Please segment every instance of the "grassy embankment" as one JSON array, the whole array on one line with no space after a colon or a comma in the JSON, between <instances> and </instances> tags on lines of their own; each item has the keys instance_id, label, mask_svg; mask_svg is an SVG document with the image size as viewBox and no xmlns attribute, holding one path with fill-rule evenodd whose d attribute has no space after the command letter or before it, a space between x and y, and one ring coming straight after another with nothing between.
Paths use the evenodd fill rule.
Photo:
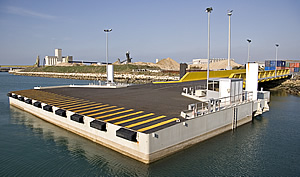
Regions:
<instances>
[{"instance_id":1,"label":"grassy embankment","mask_svg":"<svg viewBox=\"0 0 300 177\"><path fill-rule=\"evenodd\" d=\"M21 71L28 72L46 72L65 73L105 73L106 71L106 66L88 66L84 65L86 66L54 66L40 67L36 67L26 68ZM147 71L145 72L134 72L131 70L140 69L159 69L158 67L154 67L143 65L135 65L128 64L124 65L114 65L114 72L119 73L131 73L138 74L157 75L168 75L172 76L175 74L167 73L155 73Z\"/></svg>"}]
</instances>

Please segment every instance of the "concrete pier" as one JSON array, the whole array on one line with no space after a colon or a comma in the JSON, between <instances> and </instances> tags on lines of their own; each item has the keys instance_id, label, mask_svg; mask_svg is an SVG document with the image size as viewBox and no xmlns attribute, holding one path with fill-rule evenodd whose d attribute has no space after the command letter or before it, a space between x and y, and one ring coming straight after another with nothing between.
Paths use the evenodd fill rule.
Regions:
<instances>
[{"instance_id":1,"label":"concrete pier","mask_svg":"<svg viewBox=\"0 0 300 177\"><path fill-rule=\"evenodd\" d=\"M150 163L202 141L232 129L234 120L237 127L251 121L254 114L258 110L262 110L261 104L267 100L244 100L238 103L234 104L187 119L180 116L181 110L186 110L188 105L194 103L195 100L181 95L183 87L192 86L202 84L202 82L190 82L179 84L152 84L132 86L121 88L112 89L106 88L97 89L93 88L54 88L46 89L14 91L8 94L9 98L10 104L23 110L31 113L47 121L114 150L144 163Z\"/></svg>"}]
</instances>

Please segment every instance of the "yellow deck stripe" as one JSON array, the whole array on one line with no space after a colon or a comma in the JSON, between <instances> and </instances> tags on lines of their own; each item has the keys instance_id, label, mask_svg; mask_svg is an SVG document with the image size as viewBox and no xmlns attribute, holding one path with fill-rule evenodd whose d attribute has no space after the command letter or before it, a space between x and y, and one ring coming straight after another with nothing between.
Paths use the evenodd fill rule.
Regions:
<instances>
[{"instance_id":1,"label":"yellow deck stripe","mask_svg":"<svg viewBox=\"0 0 300 177\"><path fill-rule=\"evenodd\" d=\"M92 114L87 114L87 116L90 116L88 117L92 116L99 115L109 112L116 111L121 109L125 109L123 107L121 108L113 109L105 111ZM114 107L116 107L115 105Z\"/></svg>"},{"instance_id":2,"label":"yellow deck stripe","mask_svg":"<svg viewBox=\"0 0 300 177\"><path fill-rule=\"evenodd\" d=\"M95 110L97 111L101 111L106 109L115 108L117 106L108 106L110 107L106 107L99 109ZM93 114L85 113L85 115L89 116L93 116ZM96 114L95 112L94 114Z\"/></svg>"},{"instance_id":3,"label":"yellow deck stripe","mask_svg":"<svg viewBox=\"0 0 300 177\"><path fill-rule=\"evenodd\" d=\"M106 115L98 117L96 117L97 119L102 118L103 118L115 115L124 113L129 112L135 110L133 109L130 109L122 111L119 112Z\"/></svg>"},{"instance_id":4,"label":"yellow deck stripe","mask_svg":"<svg viewBox=\"0 0 300 177\"><path fill-rule=\"evenodd\" d=\"M149 113L151 114L146 114L141 116L129 119L114 123L115 124L117 125L120 124L124 123L138 119L146 117L153 115L155 114L153 113Z\"/></svg>"},{"instance_id":5,"label":"yellow deck stripe","mask_svg":"<svg viewBox=\"0 0 300 177\"><path fill-rule=\"evenodd\" d=\"M52 102L52 103L63 104L76 103L78 102L83 103L81 102L85 103L89 103L89 101L76 100L66 99L60 101L53 99L48 100Z\"/></svg>"},{"instance_id":6,"label":"yellow deck stripe","mask_svg":"<svg viewBox=\"0 0 300 177\"><path fill-rule=\"evenodd\" d=\"M78 100L67 100L67 99L59 101L54 99L47 99L39 98L45 100L52 103L53 104L59 104L64 105L72 103L76 103L80 101Z\"/></svg>"},{"instance_id":7,"label":"yellow deck stripe","mask_svg":"<svg viewBox=\"0 0 300 177\"><path fill-rule=\"evenodd\" d=\"M102 105L91 108L87 108L90 109L96 109L94 110L87 111L80 113L83 114L91 113L97 111L98 111L100 110L95 108L99 108L107 106L110 106L107 104L103 105ZM78 110L78 112L79 112L79 111Z\"/></svg>"},{"instance_id":8,"label":"yellow deck stripe","mask_svg":"<svg viewBox=\"0 0 300 177\"><path fill-rule=\"evenodd\" d=\"M160 116L158 117L157 117L150 119L144 121L138 122L137 123L126 126L124 127L129 128L134 127L139 125L147 123L152 121L166 117L167 116Z\"/></svg>"},{"instance_id":9,"label":"yellow deck stripe","mask_svg":"<svg viewBox=\"0 0 300 177\"><path fill-rule=\"evenodd\" d=\"M71 108L76 107L74 108L79 107L83 105L90 105L90 103L83 103L79 102L76 102L72 103L52 103L58 105L58 106L62 106L66 108Z\"/></svg>"},{"instance_id":10,"label":"yellow deck stripe","mask_svg":"<svg viewBox=\"0 0 300 177\"><path fill-rule=\"evenodd\" d=\"M48 97L50 98L45 98L43 99L47 99L54 102L66 102L69 101L67 102L74 101L79 101L79 99L75 99L63 98L58 98Z\"/></svg>"},{"instance_id":11,"label":"yellow deck stripe","mask_svg":"<svg viewBox=\"0 0 300 177\"><path fill-rule=\"evenodd\" d=\"M35 95L36 95L40 97L45 97L52 98L55 97L53 98L58 98L58 99L62 97L66 97L62 95L52 94L46 93L42 93L36 92L38 93L30 93L28 94Z\"/></svg>"},{"instance_id":12,"label":"yellow deck stripe","mask_svg":"<svg viewBox=\"0 0 300 177\"><path fill-rule=\"evenodd\" d=\"M174 119L166 120L166 121L155 124L154 125L143 128L142 128L136 131L143 132L147 130L152 129L165 124L178 120L178 118L172 118Z\"/></svg>"},{"instance_id":13,"label":"yellow deck stripe","mask_svg":"<svg viewBox=\"0 0 300 177\"><path fill-rule=\"evenodd\" d=\"M72 110L70 111L75 110L76 110L89 107L94 106L98 106L103 104L96 103L92 104L84 103L86 104L79 104L78 107L73 108L71 108L75 106L70 106L66 107L71 109L68 110ZM82 105L84 106L79 106Z\"/></svg>"},{"instance_id":14,"label":"yellow deck stripe","mask_svg":"<svg viewBox=\"0 0 300 177\"><path fill-rule=\"evenodd\" d=\"M115 120L123 118L134 115L139 114L144 112L145 111L141 111L137 112L125 115L113 118L105 120L106 122Z\"/></svg>"},{"instance_id":15,"label":"yellow deck stripe","mask_svg":"<svg viewBox=\"0 0 300 177\"><path fill-rule=\"evenodd\" d=\"M57 107L71 108L77 106L78 107L84 104L81 103L75 103L77 102L73 103L65 103L61 104L57 103L53 103L49 102L49 103L57 105Z\"/></svg>"},{"instance_id":16,"label":"yellow deck stripe","mask_svg":"<svg viewBox=\"0 0 300 177\"><path fill-rule=\"evenodd\" d=\"M86 101L85 100L83 104L82 101L84 101L79 99L75 100L69 100L67 99L63 100L59 100L52 98L45 98L41 97L43 98L38 98L39 101L43 102L60 107L66 108L73 107L77 105L81 105L90 103L92 102ZM80 104L76 104L79 102L80 102ZM24 97L28 97L30 96L26 96ZM34 97L33 99L35 99Z\"/></svg>"},{"instance_id":17,"label":"yellow deck stripe","mask_svg":"<svg viewBox=\"0 0 300 177\"><path fill-rule=\"evenodd\" d=\"M39 92L40 92L43 94L38 96L41 97L48 98L52 98L52 100L54 96L56 100L63 100L67 99L72 100L80 100L85 101L82 99L73 97L61 95L60 94L56 94L47 92L36 91ZM36 95L36 93L33 94Z\"/></svg>"},{"instance_id":18,"label":"yellow deck stripe","mask_svg":"<svg viewBox=\"0 0 300 177\"><path fill-rule=\"evenodd\" d=\"M60 98L62 97L58 98L51 98L50 96L46 97L47 96L42 96L38 98L35 97L35 96L27 95L24 97L34 97L34 98L31 99L36 99L36 100L38 99L40 101L51 104L56 105L58 104L60 106L66 105L69 106L71 102L72 103L76 103L80 101L83 102L81 101L88 103L90 102L84 100L75 98L76 99Z\"/></svg>"},{"instance_id":19,"label":"yellow deck stripe","mask_svg":"<svg viewBox=\"0 0 300 177\"><path fill-rule=\"evenodd\" d=\"M66 96L61 95L48 92L33 90L26 90L24 91L20 91L15 93L21 94L22 92L25 97L31 97L32 99L38 99L45 102L46 99L46 103L47 102L51 101L51 103L70 102L79 102L77 101L89 102L85 100L72 97ZM37 93L39 97L37 98ZM56 98L53 98L54 97Z\"/></svg>"},{"instance_id":20,"label":"yellow deck stripe","mask_svg":"<svg viewBox=\"0 0 300 177\"><path fill-rule=\"evenodd\" d=\"M73 101L77 101L88 102L86 100L77 98L71 98L62 96L56 97L48 96L44 98L46 98L50 99L50 100L58 102Z\"/></svg>"},{"instance_id":21,"label":"yellow deck stripe","mask_svg":"<svg viewBox=\"0 0 300 177\"><path fill-rule=\"evenodd\" d=\"M75 101L65 101L67 100L63 101L59 101L61 102L56 101L52 101L48 99L42 99L42 98L40 99L44 101L42 102L47 102L52 104L61 105L61 106L70 104L75 103L77 102Z\"/></svg>"},{"instance_id":22,"label":"yellow deck stripe","mask_svg":"<svg viewBox=\"0 0 300 177\"><path fill-rule=\"evenodd\" d=\"M68 107L67 109L74 112L78 112L87 111L94 108L95 107L97 107L97 105L101 106L103 106L98 104L94 105L95 104L91 105L79 107L71 108L69 109Z\"/></svg>"}]
</instances>

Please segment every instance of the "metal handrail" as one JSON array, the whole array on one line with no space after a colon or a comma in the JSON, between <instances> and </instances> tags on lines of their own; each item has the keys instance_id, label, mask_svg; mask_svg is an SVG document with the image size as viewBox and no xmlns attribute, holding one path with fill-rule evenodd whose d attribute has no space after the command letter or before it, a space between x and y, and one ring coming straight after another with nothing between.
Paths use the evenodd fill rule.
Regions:
<instances>
[{"instance_id":1,"label":"metal handrail","mask_svg":"<svg viewBox=\"0 0 300 177\"><path fill-rule=\"evenodd\" d=\"M204 102L198 102L193 104L189 104L193 106L192 110L187 111L186 114L189 114L190 118L194 118L200 116L214 112L219 111L227 107L228 107L239 104L248 102L253 100L253 92L247 91L245 91L241 94L240 94L232 96L224 97L216 99L212 99L208 101Z\"/></svg>"}]
</instances>

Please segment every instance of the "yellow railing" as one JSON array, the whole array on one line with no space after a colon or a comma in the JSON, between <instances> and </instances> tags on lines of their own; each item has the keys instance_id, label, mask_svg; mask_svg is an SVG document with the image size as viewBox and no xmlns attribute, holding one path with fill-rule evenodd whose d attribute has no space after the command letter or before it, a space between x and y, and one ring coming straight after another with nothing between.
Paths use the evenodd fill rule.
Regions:
<instances>
[{"instance_id":1,"label":"yellow railing","mask_svg":"<svg viewBox=\"0 0 300 177\"><path fill-rule=\"evenodd\" d=\"M199 72L187 72L180 80L176 81L158 82L154 82L157 83L175 83L186 82L193 81L206 80L207 78L207 73L206 71L203 71ZM227 78L233 73L240 73L244 72L245 74L246 70L245 69L242 69L238 70L228 70L214 71L210 71L209 73L209 77L212 78Z\"/></svg>"},{"instance_id":2,"label":"yellow railing","mask_svg":"<svg viewBox=\"0 0 300 177\"><path fill-rule=\"evenodd\" d=\"M239 78L244 80L244 84L245 86L246 75L246 71L245 69L242 69L238 70L230 70L214 71L210 71L209 73L209 77L212 78ZM274 70L270 71L262 71L258 72L258 78L259 82L263 82L273 80L285 78L290 74L290 70L288 69L284 69L282 70L277 70L277 75L275 78L275 72ZM158 82L154 82L157 83L176 83L193 81L206 80L207 78L207 74L206 70L201 72L189 72L184 75L180 80L176 81Z\"/></svg>"},{"instance_id":3,"label":"yellow railing","mask_svg":"<svg viewBox=\"0 0 300 177\"><path fill-rule=\"evenodd\" d=\"M207 72L205 71L201 72L189 72L184 75L180 80L182 82L194 81L199 80L206 80L207 78ZM209 74L209 78L224 78L228 77L233 73L247 72L246 71L245 69L240 69L242 70L228 70L214 71L210 71Z\"/></svg>"},{"instance_id":4,"label":"yellow railing","mask_svg":"<svg viewBox=\"0 0 300 177\"><path fill-rule=\"evenodd\" d=\"M258 72L258 82L264 82L274 80L276 80L288 77L289 73L290 75L290 70L288 69L284 69L280 70L277 70L276 73L276 78L275 75L275 70L266 71L262 71ZM246 74L246 72L241 72L239 73L233 73L228 77L231 78L238 78L243 79L244 84L243 84L245 88Z\"/></svg>"}]
</instances>

